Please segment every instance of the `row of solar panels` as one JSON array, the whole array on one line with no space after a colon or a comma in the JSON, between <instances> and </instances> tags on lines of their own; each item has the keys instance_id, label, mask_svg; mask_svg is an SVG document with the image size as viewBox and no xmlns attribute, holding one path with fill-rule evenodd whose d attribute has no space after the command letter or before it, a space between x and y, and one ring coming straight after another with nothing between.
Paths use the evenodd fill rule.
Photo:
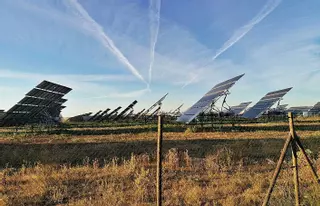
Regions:
<instances>
[{"instance_id":1,"label":"row of solar panels","mask_svg":"<svg viewBox=\"0 0 320 206\"><path fill-rule=\"evenodd\" d=\"M313 115L320 114L320 102L318 102L313 106L307 106L291 107L287 110L294 113L305 113L305 112L310 114Z\"/></svg>"},{"instance_id":2,"label":"row of solar panels","mask_svg":"<svg viewBox=\"0 0 320 206\"><path fill-rule=\"evenodd\" d=\"M111 121L109 120L116 121L121 119L125 119L129 117L133 119L138 119L142 117L142 116L146 117L151 118L157 114L160 110L162 105L162 103L165 99L167 97L168 93L167 93L150 107L151 108L145 109L144 109L136 114L133 114L134 110L133 111L134 106L138 103L138 101L134 101L121 112L118 115L118 113L122 107L118 107L114 110L112 112L109 108L103 111L102 109L93 115L92 116L92 112L79 115L69 118L69 121L74 122L81 122L83 121L96 122Z\"/></svg>"},{"instance_id":3,"label":"row of solar panels","mask_svg":"<svg viewBox=\"0 0 320 206\"><path fill-rule=\"evenodd\" d=\"M229 94L229 89L240 79L245 75L243 74L223 82L216 85L208 92L197 102L182 114L177 120L179 122L189 123L195 119L199 114L209 109L214 106L214 105L220 98ZM257 118L261 116L265 111L269 109L277 102L282 99L284 95L293 88L287 88L285 89L279 90L268 93L263 97L252 107L245 111L244 111L247 107L251 102L246 102L232 108L235 114L241 114L242 117L247 118Z\"/></svg>"},{"instance_id":4,"label":"row of solar panels","mask_svg":"<svg viewBox=\"0 0 320 206\"><path fill-rule=\"evenodd\" d=\"M44 80L33 89L26 94L24 98L6 112L0 116L0 125L15 125L33 123L53 121L58 121L61 111L66 107L62 105L68 100L63 98L66 94L70 92L72 89L68 87L51 82Z\"/></svg>"}]
</instances>

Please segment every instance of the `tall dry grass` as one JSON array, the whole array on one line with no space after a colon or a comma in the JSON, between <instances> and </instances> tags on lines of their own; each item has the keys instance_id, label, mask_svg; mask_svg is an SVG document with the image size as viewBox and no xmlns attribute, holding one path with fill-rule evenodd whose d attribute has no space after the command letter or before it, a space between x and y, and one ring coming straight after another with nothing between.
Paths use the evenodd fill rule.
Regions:
<instances>
[{"instance_id":1,"label":"tall dry grass","mask_svg":"<svg viewBox=\"0 0 320 206\"><path fill-rule=\"evenodd\" d=\"M110 162L100 162L96 159L92 160L86 158L81 165L73 166L67 164L61 165L44 165L40 163L31 165L26 163L19 169L7 168L0 172L1 183L0 190L0 205L104 205L116 206L129 205L155 205L155 194L156 175L154 158L148 155L133 155L127 161L115 158ZM185 151L174 148L167 152L164 159L164 205L260 205L268 186L275 164L272 160L253 163L243 159L235 161L237 153L227 148L221 149L215 153L204 158L193 158ZM271 205L293 205L293 187L291 161L286 161L271 200ZM299 154L302 201L302 205L317 205L320 201L320 187L314 183L310 172L306 166L305 160ZM313 160L319 172L320 160Z\"/></svg>"}]
</instances>

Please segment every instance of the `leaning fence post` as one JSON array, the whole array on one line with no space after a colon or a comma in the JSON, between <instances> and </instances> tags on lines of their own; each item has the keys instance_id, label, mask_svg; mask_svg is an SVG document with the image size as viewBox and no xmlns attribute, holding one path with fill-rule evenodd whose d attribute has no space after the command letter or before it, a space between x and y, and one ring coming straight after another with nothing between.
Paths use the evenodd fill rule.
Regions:
<instances>
[{"instance_id":1,"label":"leaning fence post","mask_svg":"<svg viewBox=\"0 0 320 206\"><path fill-rule=\"evenodd\" d=\"M293 180L294 180L295 198L295 205L298 206L300 205L300 201L299 184L298 170L297 147L296 138L294 125L293 118L293 114L290 112L288 113L289 121L290 135L292 139L291 145L292 151L292 159L294 174Z\"/></svg>"},{"instance_id":2,"label":"leaning fence post","mask_svg":"<svg viewBox=\"0 0 320 206\"><path fill-rule=\"evenodd\" d=\"M158 131L157 150L157 206L161 206L162 204L162 148L163 130L163 116L160 114L158 117Z\"/></svg>"}]
</instances>

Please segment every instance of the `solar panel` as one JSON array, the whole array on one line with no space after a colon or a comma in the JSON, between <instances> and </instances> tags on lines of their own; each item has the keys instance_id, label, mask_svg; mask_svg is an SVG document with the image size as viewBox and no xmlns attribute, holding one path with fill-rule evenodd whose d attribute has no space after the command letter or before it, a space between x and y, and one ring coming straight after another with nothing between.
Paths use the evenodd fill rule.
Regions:
<instances>
[{"instance_id":1,"label":"solar panel","mask_svg":"<svg viewBox=\"0 0 320 206\"><path fill-rule=\"evenodd\" d=\"M33 89L27 93L25 97L5 113L5 115L2 120L2 125L11 124L23 124L32 123L37 121L41 118L47 118L48 122L49 120L58 118L60 116L61 110L66 107L61 105L68 100L63 98L65 94L71 91L71 88L66 87L58 84L46 81L43 81Z\"/></svg>"},{"instance_id":2,"label":"solar panel","mask_svg":"<svg viewBox=\"0 0 320 206\"><path fill-rule=\"evenodd\" d=\"M41 98L53 100L61 99L64 95L62 94L54 93L49 91L41 90L36 88L34 89L33 89L25 95L28 96Z\"/></svg>"},{"instance_id":3,"label":"solar panel","mask_svg":"<svg viewBox=\"0 0 320 206\"><path fill-rule=\"evenodd\" d=\"M203 111L210 107L211 103L213 103L217 101L220 97L225 95L228 90L245 74L241 74L243 75L240 75L220 83L216 85L208 92L196 103L186 111L179 117L178 117L177 121L187 123L189 123L195 118Z\"/></svg>"},{"instance_id":4,"label":"solar panel","mask_svg":"<svg viewBox=\"0 0 320 206\"><path fill-rule=\"evenodd\" d=\"M120 106L115 109L110 113L103 117L105 118L101 119L103 120L101 121L109 119L109 117L113 117L112 116L117 114L117 112L123 107Z\"/></svg>"},{"instance_id":5,"label":"solar panel","mask_svg":"<svg viewBox=\"0 0 320 206\"><path fill-rule=\"evenodd\" d=\"M44 80L43 82L42 82L38 85L35 87L43 90L44 90L56 92L63 94L65 94L69 93L72 89L68 87L58 84L54 83Z\"/></svg>"},{"instance_id":6,"label":"solar panel","mask_svg":"<svg viewBox=\"0 0 320 206\"><path fill-rule=\"evenodd\" d=\"M88 119L88 121L93 121L104 111L100 110L98 112L94 114L91 118Z\"/></svg>"},{"instance_id":7,"label":"solar panel","mask_svg":"<svg viewBox=\"0 0 320 206\"><path fill-rule=\"evenodd\" d=\"M107 116L107 114L111 109L108 108L105 110L99 115L94 119L94 121L98 121L102 119L106 114Z\"/></svg>"},{"instance_id":8,"label":"solar panel","mask_svg":"<svg viewBox=\"0 0 320 206\"><path fill-rule=\"evenodd\" d=\"M246 111L242 116L242 117L247 118L256 118L260 117L263 113L269 109L278 101L288 92L292 89L292 88L293 87L289 88L272 92L267 93L264 97L257 102L256 105L255 105Z\"/></svg>"},{"instance_id":9,"label":"solar panel","mask_svg":"<svg viewBox=\"0 0 320 206\"><path fill-rule=\"evenodd\" d=\"M311 106L299 106L295 107L291 107L286 111L288 112L301 113L310 111L313 107Z\"/></svg>"},{"instance_id":10,"label":"solar panel","mask_svg":"<svg viewBox=\"0 0 320 206\"><path fill-rule=\"evenodd\" d=\"M309 112L316 115L319 114L320 114L320 102L317 102Z\"/></svg>"},{"instance_id":11,"label":"solar panel","mask_svg":"<svg viewBox=\"0 0 320 206\"><path fill-rule=\"evenodd\" d=\"M118 120L119 119L127 113L128 111L133 110L133 107L139 102L136 100L134 101L128 106L118 115L114 118L114 120Z\"/></svg>"},{"instance_id":12,"label":"solar panel","mask_svg":"<svg viewBox=\"0 0 320 206\"><path fill-rule=\"evenodd\" d=\"M253 102L243 102L236 106L233 106L230 108L232 112L236 115L238 115L244 112L244 110Z\"/></svg>"},{"instance_id":13,"label":"solar panel","mask_svg":"<svg viewBox=\"0 0 320 206\"><path fill-rule=\"evenodd\" d=\"M155 103L149 108L140 114L139 115L137 118L139 118L144 115L146 115L150 112L157 106L161 106L162 103L167 96L169 94L167 93Z\"/></svg>"}]
</instances>

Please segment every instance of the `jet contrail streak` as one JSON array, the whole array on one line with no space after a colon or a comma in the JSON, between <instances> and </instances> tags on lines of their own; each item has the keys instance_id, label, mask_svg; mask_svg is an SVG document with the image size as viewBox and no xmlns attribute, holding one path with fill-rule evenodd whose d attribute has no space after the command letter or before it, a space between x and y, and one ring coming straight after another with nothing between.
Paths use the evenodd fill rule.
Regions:
<instances>
[{"instance_id":1,"label":"jet contrail streak","mask_svg":"<svg viewBox=\"0 0 320 206\"><path fill-rule=\"evenodd\" d=\"M84 27L95 37L99 40L104 47L108 49L117 57L119 61L125 65L135 76L145 83L148 84L144 79L142 75L139 72L129 61L123 54L116 46L110 37L105 33L103 29L88 13L77 0L69 0L73 9L75 10L78 16L83 22L82 22Z\"/></svg>"},{"instance_id":2,"label":"jet contrail streak","mask_svg":"<svg viewBox=\"0 0 320 206\"><path fill-rule=\"evenodd\" d=\"M150 31L150 56L149 75L149 84L151 83L152 79L152 71L154 63L155 57L155 48L157 43L160 25L160 16L161 4L161 0L149 0L149 11Z\"/></svg>"},{"instance_id":3,"label":"jet contrail streak","mask_svg":"<svg viewBox=\"0 0 320 206\"><path fill-rule=\"evenodd\" d=\"M198 76L196 73L192 78L183 85L181 89L183 89L187 86L195 81L198 77Z\"/></svg>"},{"instance_id":4,"label":"jet contrail streak","mask_svg":"<svg viewBox=\"0 0 320 206\"><path fill-rule=\"evenodd\" d=\"M236 30L230 39L226 42L223 45L216 53L212 60L214 60L231 47L240 40L252 29L266 17L280 4L282 0L269 0L256 16L245 25L240 28L241 29Z\"/></svg>"},{"instance_id":5,"label":"jet contrail streak","mask_svg":"<svg viewBox=\"0 0 320 206\"><path fill-rule=\"evenodd\" d=\"M246 24L240 28L236 30L229 40L226 41L221 48L217 51L215 55L211 60L211 61L200 68L199 67L198 71L201 70L208 65L222 54L245 36L252 29L265 18L280 4L282 0L268 0L268 1L256 16L252 19ZM183 85L182 89L191 84L196 78L196 76L187 82Z\"/></svg>"}]
</instances>

